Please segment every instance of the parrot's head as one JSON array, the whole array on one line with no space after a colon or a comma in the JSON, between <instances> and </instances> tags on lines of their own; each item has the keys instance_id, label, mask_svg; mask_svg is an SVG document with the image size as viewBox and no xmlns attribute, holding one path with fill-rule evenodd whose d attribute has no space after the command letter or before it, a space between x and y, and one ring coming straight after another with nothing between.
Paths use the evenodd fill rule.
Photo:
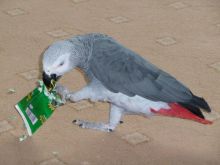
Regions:
<instances>
[{"instance_id":1,"label":"parrot's head","mask_svg":"<svg viewBox=\"0 0 220 165\"><path fill-rule=\"evenodd\" d=\"M58 41L60 42L56 42L47 48L43 55L43 79L44 84L48 87L52 86L51 85L51 82L55 82L64 74L74 68L74 64L75 63L71 62L71 56L74 51L72 51L72 45L70 42L66 41Z\"/></svg>"}]
</instances>

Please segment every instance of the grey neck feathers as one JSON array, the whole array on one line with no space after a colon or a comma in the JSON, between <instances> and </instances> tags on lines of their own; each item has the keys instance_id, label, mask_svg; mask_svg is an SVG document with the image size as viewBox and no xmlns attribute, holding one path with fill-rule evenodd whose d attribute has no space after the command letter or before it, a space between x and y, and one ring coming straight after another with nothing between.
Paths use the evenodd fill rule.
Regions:
<instances>
[{"instance_id":1,"label":"grey neck feathers","mask_svg":"<svg viewBox=\"0 0 220 165\"><path fill-rule=\"evenodd\" d=\"M72 53L71 57L70 57L73 62L74 67L78 67L83 70L86 71L88 67L88 61L89 57L91 54L92 48L91 43L88 39L88 41L84 40L81 36L77 36L73 38L66 40L72 43Z\"/></svg>"},{"instance_id":2,"label":"grey neck feathers","mask_svg":"<svg viewBox=\"0 0 220 165\"><path fill-rule=\"evenodd\" d=\"M76 62L75 66L80 68L81 69L85 72L88 72L88 63L89 59L92 54L94 41L98 39L109 37L107 35L98 33L88 33L90 34L80 35L79 35L67 40L68 42L72 43L73 47L73 51L72 60Z\"/></svg>"}]
</instances>

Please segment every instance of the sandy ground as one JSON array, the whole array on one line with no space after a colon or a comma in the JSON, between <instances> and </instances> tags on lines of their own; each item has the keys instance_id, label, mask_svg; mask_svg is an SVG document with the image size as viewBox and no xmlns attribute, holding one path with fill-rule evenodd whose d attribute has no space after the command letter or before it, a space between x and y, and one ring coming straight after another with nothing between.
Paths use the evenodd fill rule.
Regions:
<instances>
[{"instance_id":1,"label":"sandy ground","mask_svg":"<svg viewBox=\"0 0 220 165\"><path fill-rule=\"evenodd\" d=\"M220 164L220 134L219 130L220 124L219 116L220 108L220 45L220 1L216 0L135 0L71 0L0 0L0 67L1 71L0 90L0 165L7 165L106 165L129 165L162 164L175 165L184 164L215 165ZM213 125L203 125L192 121L165 117L155 117L148 119L138 116L124 116L124 124L120 125L114 133L107 133L81 129L70 122L77 118L98 121L108 121L108 104L83 102L76 104L68 104L57 109L55 113L35 135L20 143L18 139L24 132L23 122L13 106L36 86L36 82L40 74L41 60L41 54L52 42L79 34L91 32L99 32L108 34L161 68L172 74L189 87L194 93L207 99L214 112L209 118L212 120L216 119ZM77 71L73 71L62 78L62 83L74 91L80 89L85 83L82 75ZM7 92L11 87L17 91L11 94Z\"/></svg>"}]
</instances>

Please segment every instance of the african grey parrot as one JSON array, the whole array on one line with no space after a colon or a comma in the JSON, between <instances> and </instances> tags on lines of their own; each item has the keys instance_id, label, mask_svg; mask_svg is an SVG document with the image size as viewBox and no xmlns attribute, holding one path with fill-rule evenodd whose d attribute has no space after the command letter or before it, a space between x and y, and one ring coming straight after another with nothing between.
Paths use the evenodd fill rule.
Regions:
<instances>
[{"instance_id":1,"label":"african grey parrot","mask_svg":"<svg viewBox=\"0 0 220 165\"><path fill-rule=\"evenodd\" d=\"M205 124L209 123L209 121L204 119L201 109L211 112L210 107L204 99L194 95L188 88L169 74L163 71L140 56L136 53L122 45L112 38L104 34L92 33L91 34L79 35L72 38L56 42L47 48L43 56L43 80L46 85L48 85L51 79L58 80L59 77L77 67L81 69L89 79L88 85L76 92L70 92L68 89L61 85L57 85L56 90L62 96L64 100L68 100L73 102L77 102L84 99L89 99L92 101L105 101L111 103L109 123L91 122L83 120L74 120L73 122L83 128L90 128L108 132L113 131L120 122L121 119L124 114L139 114L147 116L150 116L157 113L164 115L168 115L192 119Z\"/></svg>"}]
</instances>

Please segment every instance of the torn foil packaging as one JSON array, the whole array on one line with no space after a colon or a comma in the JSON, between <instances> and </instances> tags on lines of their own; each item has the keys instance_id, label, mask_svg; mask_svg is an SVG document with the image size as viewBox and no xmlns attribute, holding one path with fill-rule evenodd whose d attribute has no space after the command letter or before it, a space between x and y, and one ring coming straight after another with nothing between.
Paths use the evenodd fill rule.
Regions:
<instances>
[{"instance_id":1,"label":"torn foil packaging","mask_svg":"<svg viewBox=\"0 0 220 165\"><path fill-rule=\"evenodd\" d=\"M43 124L53 113L55 109L59 106L63 104L60 97L58 96L54 90L48 91L48 90L41 80L40 82L39 80L39 86L36 88L31 92L15 105L16 108L23 120L27 129L28 135L30 136L38 130Z\"/></svg>"}]
</instances>

